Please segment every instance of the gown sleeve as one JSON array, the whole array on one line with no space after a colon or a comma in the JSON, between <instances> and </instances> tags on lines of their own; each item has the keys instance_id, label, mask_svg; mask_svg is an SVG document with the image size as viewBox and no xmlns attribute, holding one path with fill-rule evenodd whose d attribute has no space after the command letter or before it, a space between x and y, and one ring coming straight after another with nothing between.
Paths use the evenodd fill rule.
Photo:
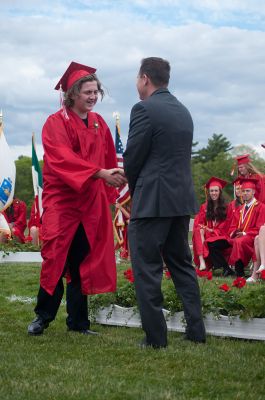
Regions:
<instances>
[{"instance_id":1,"label":"gown sleeve","mask_svg":"<svg viewBox=\"0 0 265 400\"><path fill-rule=\"evenodd\" d=\"M75 191L77 192L81 192L87 188L93 175L101 169L101 167L81 158L78 154L74 152L72 143L68 132L70 128L68 121L64 121L59 115L53 115L48 118L43 128L42 135L43 146L45 151L44 162L48 164L49 167L56 176Z\"/></svg>"}]
</instances>

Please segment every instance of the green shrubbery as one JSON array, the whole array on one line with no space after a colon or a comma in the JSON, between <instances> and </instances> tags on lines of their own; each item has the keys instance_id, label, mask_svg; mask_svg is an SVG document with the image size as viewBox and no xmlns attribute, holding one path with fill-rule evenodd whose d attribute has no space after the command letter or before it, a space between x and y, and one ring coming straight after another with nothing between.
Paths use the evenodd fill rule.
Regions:
<instances>
[{"instance_id":1,"label":"green shrubbery","mask_svg":"<svg viewBox=\"0 0 265 400\"><path fill-rule=\"evenodd\" d=\"M21 243L19 242L14 238L13 239L9 241L6 243L0 243L0 251L1 251L6 255L10 254L8 253L23 252L39 252L40 250L40 246L35 246L37 245L32 244L32 242Z\"/></svg>"},{"instance_id":2,"label":"green shrubbery","mask_svg":"<svg viewBox=\"0 0 265 400\"><path fill-rule=\"evenodd\" d=\"M210 274L210 280L208 276L198 277L200 286L203 314L205 315L210 313L214 314L217 318L221 315L232 316L238 316L243 319L258 318L265 318L265 281L262 280L255 284L245 284L245 279L237 281L231 278L215 277ZM112 293L92 296L90 298L90 308L94 314L99 308L108 306L114 304L125 307L137 307L135 292L134 288L133 279L128 280L124 275L124 271L126 271L126 266L120 267L120 271L118 275L118 288L116 293ZM162 285L162 289L164 297L164 308L172 314L183 310L182 304L179 297L176 294L172 280L163 276Z\"/></svg>"}]
</instances>

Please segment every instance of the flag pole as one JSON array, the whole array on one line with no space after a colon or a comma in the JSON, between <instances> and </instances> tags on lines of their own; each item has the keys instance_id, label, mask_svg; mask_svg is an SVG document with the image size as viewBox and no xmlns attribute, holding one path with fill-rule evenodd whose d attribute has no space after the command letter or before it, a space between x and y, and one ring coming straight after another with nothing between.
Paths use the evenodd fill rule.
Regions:
<instances>
[{"instance_id":1,"label":"flag pole","mask_svg":"<svg viewBox=\"0 0 265 400\"><path fill-rule=\"evenodd\" d=\"M116 111L117 112L113 112L113 118L117 119L115 120L118 121L120 120L120 113Z\"/></svg>"},{"instance_id":2,"label":"flag pole","mask_svg":"<svg viewBox=\"0 0 265 400\"><path fill-rule=\"evenodd\" d=\"M117 112L113 112L113 118L115 118L117 129L118 127L118 131L120 134L119 130L120 132L120 113L116 111Z\"/></svg>"},{"instance_id":3,"label":"flag pole","mask_svg":"<svg viewBox=\"0 0 265 400\"><path fill-rule=\"evenodd\" d=\"M35 134L36 133L32 132L32 143L35 150L36 152L35 139Z\"/></svg>"}]
</instances>

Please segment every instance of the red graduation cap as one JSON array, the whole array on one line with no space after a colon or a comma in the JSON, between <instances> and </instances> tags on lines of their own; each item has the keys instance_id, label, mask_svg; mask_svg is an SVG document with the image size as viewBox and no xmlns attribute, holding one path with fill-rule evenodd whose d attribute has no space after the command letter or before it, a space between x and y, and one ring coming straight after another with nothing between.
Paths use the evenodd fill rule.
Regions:
<instances>
[{"instance_id":1,"label":"red graduation cap","mask_svg":"<svg viewBox=\"0 0 265 400\"><path fill-rule=\"evenodd\" d=\"M237 156L236 159L238 165L247 164L251 161L249 156L250 156L249 154L245 154L243 155Z\"/></svg>"},{"instance_id":2,"label":"red graduation cap","mask_svg":"<svg viewBox=\"0 0 265 400\"><path fill-rule=\"evenodd\" d=\"M222 189L226 186L227 182L225 180L215 177L211 177L205 185L205 186L208 190L211 186L217 186L221 189Z\"/></svg>"},{"instance_id":3,"label":"red graduation cap","mask_svg":"<svg viewBox=\"0 0 265 400\"><path fill-rule=\"evenodd\" d=\"M232 184L235 186L237 186L241 185L241 182L242 178L241 177L237 177L233 180Z\"/></svg>"},{"instance_id":4,"label":"red graduation cap","mask_svg":"<svg viewBox=\"0 0 265 400\"><path fill-rule=\"evenodd\" d=\"M256 185L258 181L258 179L256 178L241 178L240 181L241 185L241 189L256 189Z\"/></svg>"},{"instance_id":5,"label":"red graduation cap","mask_svg":"<svg viewBox=\"0 0 265 400\"><path fill-rule=\"evenodd\" d=\"M55 87L55 90L59 90L61 85L63 92L65 92L70 89L75 82L80 79L84 77L92 74L96 72L96 69L91 67L80 64L75 62L71 62L69 66Z\"/></svg>"}]
</instances>

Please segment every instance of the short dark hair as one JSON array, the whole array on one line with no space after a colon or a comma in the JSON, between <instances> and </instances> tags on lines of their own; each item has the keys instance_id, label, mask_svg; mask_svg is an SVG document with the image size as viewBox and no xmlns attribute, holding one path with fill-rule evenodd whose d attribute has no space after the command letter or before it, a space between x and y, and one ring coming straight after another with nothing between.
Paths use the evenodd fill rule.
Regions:
<instances>
[{"instance_id":1,"label":"short dark hair","mask_svg":"<svg viewBox=\"0 0 265 400\"><path fill-rule=\"evenodd\" d=\"M139 72L140 77L141 76L145 75L144 74L149 77L149 78L154 85L158 87L161 86L167 86L169 82L170 76L170 65L168 61L164 59L157 57L149 57L141 60L141 64Z\"/></svg>"},{"instance_id":2,"label":"short dark hair","mask_svg":"<svg viewBox=\"0 0 265 400\"><path fill-rule=\"evenodd\" d=\"M102 88L101 82L98 79L96 74L91 74L89 75L84 77L76 81L73 85L68 91L64 93L64 103L66 107L73 107L74 103L74 101L72 98L73 95L75 95L79 94L82 86L85 82L89 82L96 81L97 83L99 93L100 91L101 99L103 99L104 95L104 91Z\"/></svg>"}]
</instances>

